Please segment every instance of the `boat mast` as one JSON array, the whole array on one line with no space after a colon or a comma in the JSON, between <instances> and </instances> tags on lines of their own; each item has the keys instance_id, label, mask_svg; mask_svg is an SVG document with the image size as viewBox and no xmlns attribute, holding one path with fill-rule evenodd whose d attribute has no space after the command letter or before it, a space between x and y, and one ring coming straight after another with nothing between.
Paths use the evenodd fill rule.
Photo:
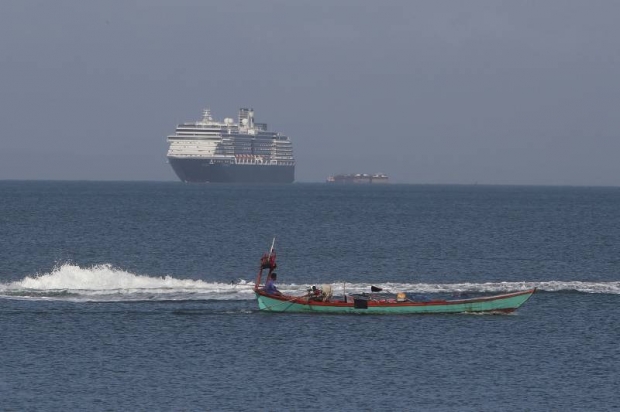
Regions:
<instances>
[{"instance_id":1,"label":"boat mast","mask_svg":"<svg viewBox=\"0 0 620 412\"><path fill-rule=\"evenodd\" d=\"M271 259L273 252L276 238L274 237L272 241L272 244L270 248L266 263L268 264L269 271L267 276L268 278L273 271L275 267L275 265L271 265ZM265 268L265 262L261 258L260 268L256 278L254 290L258 290L262 277L262 273Z\"/></svg>"}]
</instances>

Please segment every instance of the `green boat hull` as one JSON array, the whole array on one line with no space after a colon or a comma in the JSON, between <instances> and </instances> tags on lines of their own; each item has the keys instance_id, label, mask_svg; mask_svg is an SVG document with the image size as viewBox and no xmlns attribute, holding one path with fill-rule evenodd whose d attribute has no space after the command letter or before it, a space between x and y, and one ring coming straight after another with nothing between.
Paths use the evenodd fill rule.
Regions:
<instances>
[{"instance_id":1,"label":"green boat hull","mask_svg":"<svg viewBox=\"0 0 620 412\"><path fill-rule=\"evenodd\" d=\"M262 290L255 290L260 311L275 312L307 313L362 314L437 314L460 313L510 313L518 308L530 298L536 289L500 295L469 299L451 300L442 300L423 302L408 301L400 302L385 300L361 299L354 302L352 298L346 302L342 300L334 300L326 302L309 300L303 297L284 296L273 296L265 294Z\"/></svg>"}]
</instances>

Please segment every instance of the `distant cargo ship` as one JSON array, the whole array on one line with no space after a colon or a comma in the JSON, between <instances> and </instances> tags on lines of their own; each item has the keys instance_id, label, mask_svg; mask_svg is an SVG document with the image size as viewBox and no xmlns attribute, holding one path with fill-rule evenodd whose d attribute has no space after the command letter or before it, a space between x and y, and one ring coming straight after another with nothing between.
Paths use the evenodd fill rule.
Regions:
<instances>
[{"instance_id":1,"label":"distant cargo ship","mask_svg":"<svg viewBox=\"0 0 620 412\"><path fill-rule=\"evenodd\" d=\"M373 174L361 174L341 174L329 176L326 181L328 183L351 183L355 184L357 183L378 184L382 184L389 183L389 179L387 175L381 173Z\"/></svg>"},{"instance_id":2,"label":"distant cargo ship","mask_svg":"<svg viewBox=\"0 0 620 412\"><path fill-rule=\"evenodd\" d=\"M180 180L187 182L254 183L290 183L294 182L295 162L291 140L285 135L267 130L267 124L254 122L254 109L241 108L239 112L237 124L232 118L225 118L223 122L218 121L213 118L209 109L204 111L202 120L178 125L174 134L168 137L169 148L167 155L168 161Z\"/></svg>"}]
</instances>

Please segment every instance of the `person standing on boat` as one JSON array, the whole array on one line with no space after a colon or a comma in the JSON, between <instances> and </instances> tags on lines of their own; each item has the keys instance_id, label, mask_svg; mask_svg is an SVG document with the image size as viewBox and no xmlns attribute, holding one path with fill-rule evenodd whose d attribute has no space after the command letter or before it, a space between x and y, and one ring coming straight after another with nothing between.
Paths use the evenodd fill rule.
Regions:
<instances>
[{"instance_id":1,"label":"person standing on boat","mask_svg":"<svg viewBox=\"0 0 620 412\"><path fill-rule=\"evenodd\" d=\"M264 290L267 294L274 295L282 295L282 293L276 288L275 283L277 278L277 274L274 272L272 273L271 273L268 279L265 284Z\"/></svg>"}]
</instances>

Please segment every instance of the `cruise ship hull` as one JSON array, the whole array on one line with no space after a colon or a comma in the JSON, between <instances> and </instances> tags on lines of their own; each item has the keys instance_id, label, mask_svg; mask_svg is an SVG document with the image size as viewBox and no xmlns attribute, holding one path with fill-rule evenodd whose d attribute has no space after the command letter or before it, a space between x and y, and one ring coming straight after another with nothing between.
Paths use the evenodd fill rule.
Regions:
<instances>
[{"instance_id":1,"label":"cruise ship hull","mask_svg":"<svg viewBox=\"0 0 620 412\"><path fill-rule=\"evenodd\" d=\"M169 162L174 171L181 181L195 183L283 183L293 183L295 166L248 164L211 163L208 159L196 159L176 158L168 157Z\"/></svg>"}]
</instances>

